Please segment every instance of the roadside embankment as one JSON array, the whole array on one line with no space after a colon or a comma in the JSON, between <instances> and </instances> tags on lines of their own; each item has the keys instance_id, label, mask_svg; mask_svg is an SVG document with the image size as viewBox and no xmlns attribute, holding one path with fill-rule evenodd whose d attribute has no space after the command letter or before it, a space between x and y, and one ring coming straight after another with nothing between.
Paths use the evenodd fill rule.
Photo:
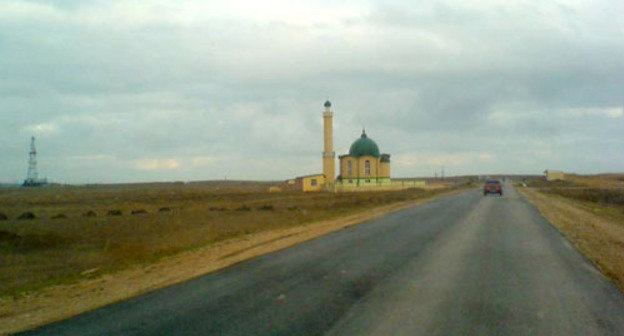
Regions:
<instances>
[{"instance_id":1,"label":"roadside embankment","mask_svg":"<svg viewBox=\"0 0 624 336\"><path fill-rule=\"evenodd\" d=\"M527 188L520 188L516 189L536 206L540 212L586 256L594 262L602 271L605 275L612 279L624 290L624 212L621 207L615 206L607 202L598 202L602 198L596 194L596 190L559 190ZM606 191L602 194L604 199L611 200L618 199L614 195L614 191Z\"/></svg>"}]
</instances>

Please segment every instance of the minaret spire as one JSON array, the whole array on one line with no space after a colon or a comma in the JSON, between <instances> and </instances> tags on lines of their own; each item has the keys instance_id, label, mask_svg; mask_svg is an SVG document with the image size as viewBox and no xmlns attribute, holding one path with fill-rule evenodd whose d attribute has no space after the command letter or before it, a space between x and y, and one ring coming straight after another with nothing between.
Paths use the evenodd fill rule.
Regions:
<instances>
[{"instance_id":1,"label":"minaret spire","mask_svg":"<svg viewBox=\"0 0 624 336\"><path fill-rule=\"evenodd\" d=\"M331 103L328 99L324 104L325 109L323 114L324 126L324 140L323 163L323 172L328 183L333 183L335 179L335 153L333 147L333 112L331 109Z\"/></svg>"}]
</instances>

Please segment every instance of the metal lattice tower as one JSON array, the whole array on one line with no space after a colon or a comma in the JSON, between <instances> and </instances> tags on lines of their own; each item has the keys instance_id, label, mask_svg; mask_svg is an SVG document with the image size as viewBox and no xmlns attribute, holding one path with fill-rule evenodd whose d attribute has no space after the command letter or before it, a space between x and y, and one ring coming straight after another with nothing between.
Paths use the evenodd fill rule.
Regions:
<instances>
[{"instance_id":1,"label":"metal lattice tower","mask_svg":"<svg viewBox=\"0 0 624 336\"><path fill-rule=\"evenodd\" d=\"M26 179L23 185L34 185L39 183L37 168L37 164L36 155L37 154L35 144L35 137L31 137L31 140L29 156L29 165Z\"/></svg>"}]
</instances>

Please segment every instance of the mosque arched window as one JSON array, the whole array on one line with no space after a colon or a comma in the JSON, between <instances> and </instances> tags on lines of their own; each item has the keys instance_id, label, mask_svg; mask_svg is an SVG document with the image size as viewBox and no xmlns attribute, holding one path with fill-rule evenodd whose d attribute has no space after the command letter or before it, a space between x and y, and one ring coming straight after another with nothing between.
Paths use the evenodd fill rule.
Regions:
<instances>
[{"instance_id":1,"label":"mosque arched window","mask_svg":"<svg viewBox=\"0 0 624 336\"><path fill-rule=\"evenodd\" d=\"M365 160L364 165L364 170L365 176L370 176L371 165L370 164L370 160Z\"/></svg>"},{"instance_id":2,"label":"mosque arched window","mask_svg":"<svg viewBox=\"0 0 624 336\"><path fill-rule=\"evenodd\" d=\"M353 166L352 161L348 160L347 163L347 175L352 175L353 173Z\"/></svg>"}]
</instances>

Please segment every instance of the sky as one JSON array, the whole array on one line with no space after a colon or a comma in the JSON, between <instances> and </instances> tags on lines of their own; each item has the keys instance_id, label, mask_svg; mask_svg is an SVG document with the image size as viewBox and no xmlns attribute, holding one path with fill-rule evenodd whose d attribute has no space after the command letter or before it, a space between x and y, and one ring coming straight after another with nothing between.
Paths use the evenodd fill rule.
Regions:
<instances>
[{"instance_id":1,"label":"sky","mask_svg":"<svg viewBox=\"0 0 624 336\"><path fill-rule=\"evenodd\" d=\"M334 110L334 144L337 155L345 154L364 128L384 153L391 154L392 177L432 176L444 167L446 175L481 174L539 174L546 168L586 174L624 171L624 2L620 0L514 1L509 0L441 1L284 1L115 0L89 1L57 0L23 1L1 0L0 11L0 182L19 182L26 177L30 136L37 137L39 175L59 183L97 183L226 179L280 180L322 171L322 104L329 98Z\"/></svg>"}]
</instances>

